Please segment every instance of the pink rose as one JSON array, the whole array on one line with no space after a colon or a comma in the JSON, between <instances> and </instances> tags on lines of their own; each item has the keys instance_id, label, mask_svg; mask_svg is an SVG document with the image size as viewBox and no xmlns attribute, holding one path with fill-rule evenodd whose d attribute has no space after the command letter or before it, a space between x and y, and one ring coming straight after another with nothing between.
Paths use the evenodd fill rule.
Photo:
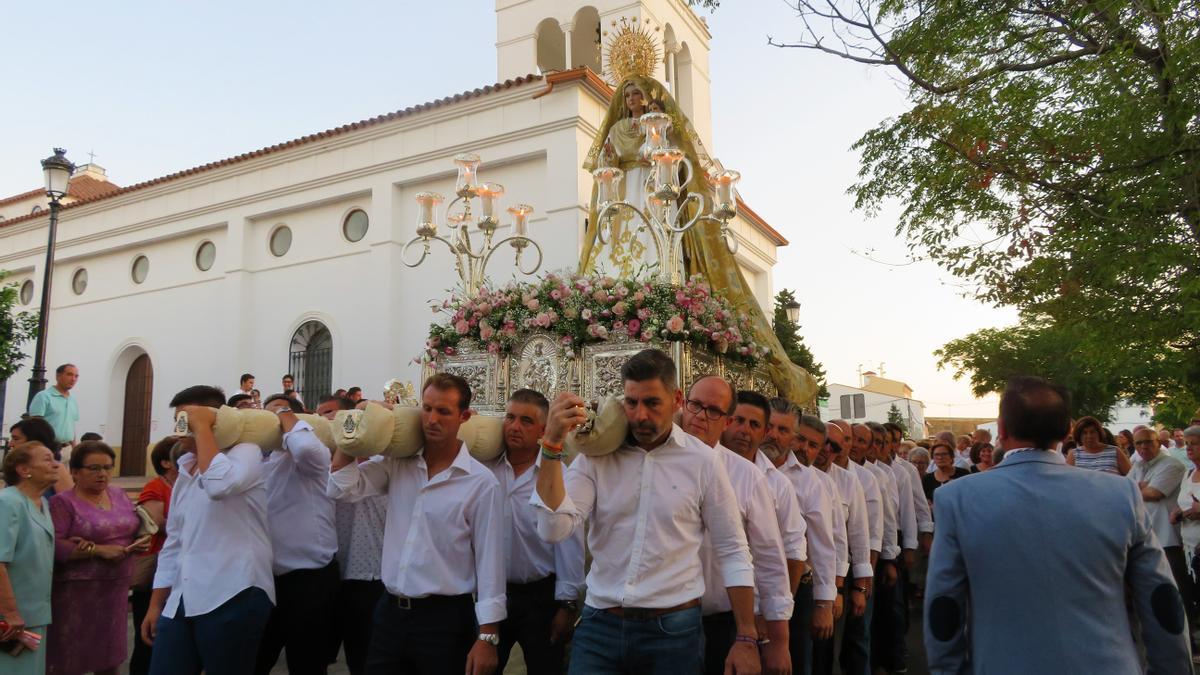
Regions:
<instances>
[{"instance_id":1,"label":"pink rose","mask_svg":"<svg viewBox=\"0 0 1200 675\"><path fill-rule=\"evenodd\" d=\"M651 315L651 311L647 308L643 308L638 310L637 315L640 320L645 321L649 319Z\"/></svg>"},{"instance_id":2,"label":"pink rose","mask_svg":"<svg viewBox=\"0 0 1200 675\"><path fill-rule=\"evenodd\" d=\"M548 328L550 325L550 317L545 313L539 313L534 319L534 324L540 327L544 328Z\"/></svg>"},{"instance_id":3,"label":"pink rose","mask_svg":"<svg viewBox=\"0 0 1200 675\"><path fill-rule=\"evenodd\" d=\"M455 355L456 351L453 347L447 347L444 349L444 353L449 356L451 356Z\"/></svg>"},{"instance_id":4,"label":"pink rose","mask_svg":"<svg viewBox=\"0 0 1200 675\"><path fill-rule=\"evenodd\" d=\"M486 341L490 339L495 334L495 330L490 326L485 323L481 325L480 332L480 339Z\"/></svg>"},{"instance_id":5,"label":"pink rose","mask_svg":"<svg viewBox=\"0 0 1200 675\"><path fill-rule=\"evenodd\" d=\"M615 296L622 299L628 296L630 291L627 285L621 284L614 289Z\"/></svg>"},{"instance_id":6,"label":"pink rose","mask_svg":"<svg viewBox=\"0 0 1200 675\"><path fill-rule=\"evenodd\" d=\"M634 303L640 305L645 301L645 294L640 290L634 293L633 298Z\"/></svg>"},{"instance_id":7,"label":"pink rose","mask_svg":"<svg viewBox=\"0 0 1200 675\"><path fill-rule=\"evenodd\" d=\"M678 315L673 316L667 321L666 326L667 330L673 333L681 332L684 328L684 320Z\"/></svg>"},{"instance_id":8,"label":"pink rose","mask_svg":"<svg viewBox=\"0 0 1200 675\"><path fill-rule=\"evenodd\" d=\"M604 303L609 300L609 295L607 291L603 288L595 291L592 296L597 302Z\"/></svg>"},{"instance_id":9,"label":"pink rose","mask_svg":"<svg viewBox=\"0 0 1200 675\"><path fill-rule=\"evenodd\" d=\"M560 290L556 288L550 292L550 297L555 300L561 300L563 294Z\"/></svg>"},{"instance_id":10,"label":"pink rose","mask_svg":"<svg viewBox=\"0 0 1200 675\"><path fill-rule=\"evenodd\" d=\"M586 308L581 311L580 317L586 321L590 321L592 317L592 311Z\"/></svg>"},{"instance_id":11,"label":"pink rose","mask_svg":"<svg viewBox=\"0 0 1200 675\"><path fill-rule=\"evenodd\" d=\"M535 311L539 308L540 304L538 298L530 298L525 302L525 306L531 311Z\"/></svg>"},{"instance_id":12,"label":"pink rose","mask_svg":"<svg viewBox=\"0 0 1200 675\"><path fill-rule=\"evenodd\" d=\"M636 337L641 327L641 321L637 319L633 319L628 322L627 326L628 332L631 337Z\"/></svg>"},{"instance_id":13,"label":"pink rose","mask_svg":"<svg viewBox=\"0 0 1200 675\"><path fill-rule=\"evenodd\" d=\"M468 332L470 327L467 321L463 319L459 319L455 324L455 329L458 334L464 335Z\"/></svg>"},{"instance_id":14,"label":"pink rose","mask_svg":"<svg viewBox=\"0 0 1200 675\"><path fill-rule=\"evenodd\" d=\"M623 316L628 312L628 307L625 302L619 301L613 306L612 311L614 315L619 316Z\"/></svg>"}]
</instances>

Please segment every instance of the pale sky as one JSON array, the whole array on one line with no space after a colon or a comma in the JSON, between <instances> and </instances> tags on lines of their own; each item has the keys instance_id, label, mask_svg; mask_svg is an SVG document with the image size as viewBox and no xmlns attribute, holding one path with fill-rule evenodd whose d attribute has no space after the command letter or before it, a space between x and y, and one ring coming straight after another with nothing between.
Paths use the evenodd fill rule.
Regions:
<instances>
[{"instance_id":1,"label":"pale sky","mask_svg":"<svg viewBox=\"0 0 1200 675\"><path fill-rule=\"evenodd\" d=\"M76 163L86 163L89 150L115 183L126 185L491 83L496 79L494 3L481 0L444 2L246 2L167 3L132 0L119 3L71 3L51 16L37 3L14 3L6 9L9 30L0 45L0 72L9 95L0 110L0 197L40 186L40 161L60 145ZM774 286L797 289L805 340L835 382L857 386L859 366L908 382L931 416L995 416L995 400L974 400L967 384L936 368L933 349L979 328L1012 324L1016 313L963 299L954 279L930 263L890 266L907 261L907 249L894 234L894 210L869 220L844 191L854 182L859 162L850 144L881 120L904 109L904 90L891 74L804 50L780 50L765 45L768 33L781 41L800 36L800 24L782 0L726 1L715 14L705 15L712 30L713 154L743 174L740 190L746 202L792 242L780 251Z\"/></svg>"}]
</instances>

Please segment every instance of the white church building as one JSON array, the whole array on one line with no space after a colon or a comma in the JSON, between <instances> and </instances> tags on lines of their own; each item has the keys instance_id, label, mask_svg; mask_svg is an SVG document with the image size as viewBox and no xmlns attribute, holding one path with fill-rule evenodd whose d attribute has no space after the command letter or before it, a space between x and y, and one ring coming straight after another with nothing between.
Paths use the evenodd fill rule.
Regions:
<instances>
[{"instance_id":1,"label":"white church building","mask_svg":"<svg viewBox=\"0 0 1200 675\"><path fill-rule=\"evenodd\" d=\"M708 27L682 0L594 0L586 6L559 0L496 0L498 83L128 186L96 184L119 179L94 166L77 171L78 188L60 213L46 363L53 383L53 367L68 361L80 367L78 432L97 431L113 446L140 449L119 458L122 475L146 473L145 447L171 429L170 396L187 385L207 382L233 393L243 372L253 373L264 396L279 390L280 375L292 371L307 402L338 387L361 386L368 396L379 396L386 379L418 380L421 368L412 362L422 348L432 319L429 301L444 298L458 282L448 250L437 246L423 265L412 269L401 263L401 248L415 235L416 193L429 190L453 195L455 154L475 151L483 160L479 175L506 186L503 208L519 200L535 206L528 230L546 252L541 271L574 268L582 245L593 180L581 167L613 92L600 73L599 27L619 17L649 19L661 29L665 57L656 77L670 87L707 147L712 150ZM38 309L49 220L37 191L0 200L0 265L21 288L22 309ZM788 242L744 204L732 226L740 245L737 259L761 305L770 307L777 248ZM23 413L32 358L7 383L6 428ZM487 271L493 281L513 278L513 255L501 250ZM507 236L504 221L496 238Z\"/></svg>"}]
</instances>

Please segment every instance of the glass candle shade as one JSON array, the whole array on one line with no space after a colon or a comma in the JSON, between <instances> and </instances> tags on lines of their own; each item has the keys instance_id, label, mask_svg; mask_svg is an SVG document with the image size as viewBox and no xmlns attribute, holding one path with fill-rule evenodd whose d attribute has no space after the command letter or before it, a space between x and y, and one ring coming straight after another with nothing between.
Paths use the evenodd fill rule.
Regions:
<instances>
[{"instance_id":1,"label":"glass candle shade","mask_svg":"<svg viewBox=\"0 0 1200 675\"><path fill-rule=\"evenodd\" d=\"M424 238L428 238L437 235L436 208L443 200L443 196L435 192L424 191L417 194L415 198L418 204L417 235Z\"/></svg>"},{"instance_id":2,"label":"glass candle shade","mask_svg":"<svg viewBox=\"0 0 1200 675\"><path fill-rule=\"evenodd\" d=\"M684 158L684 153L676 148L656 149L650 154L655 173L654 183L655 187L653 191L655 195L663 199L672 200L677 198L680 191L678 170L680 163Z\"/></svg>"},{"instance_id":3,"label":"glass candle shade","mask_svg":"<svg viewBox=\"0 0 1200 675\"><path fill-rule=\"evenodd\" d=\"M619 189L624 173L621 169L610 167L604 167L593 170L593 177L597 187L597 200L600 207L619 200Z\"/></svg>"},{"instance_id":4,"label":"glass candle shade","mask_svg":"<svg viewBox=\"0 0 1200 675\"><path fill-rule=\"evenodd\" d=\"M667 148L668 131L671 127L670 117L664 113L656 112L651 112L642 115L639 119L639 123L644 130L645 136L644 146L648 155L655 150Z\"/></svg>"},{"instance_id":5,"label":"glass candle shade","mask_svg":"<svg viewBox=\"0 0 1200 675\"><path fill-rule=\"evenodd\" d=\"M478 185L478 168L481 161L479 155L472 153L464 153L455 156L454 162L458 169L458 173L455 190L458 196L465 198L474 193Z\"/></svg>"},{"instance_id":6,"label":"glass candle shade","mask_svg":"<svg viewBox=\"0 0 1200 675\"><path fill-rule=\"evenodd\" d=\"M517 236L527 236L528 230L528 225L527 221L528 217L533 211L533 207L527 204L518 204L506 209L513 219L513 233Z\"/></svg>"},{"instance_id":7,"label":"glass candle shade","mask_svg":"<svg viewBox=\"0 0 1200 675\"><path fill-rule=\"evenodd\" d=\"M494 228L497 223L496 215L496 209L499 198L504 194L504 186L494 183L484 183L476 188L476 194L479 198L481 203L481 217L479 223L480 228L483 229L490 227Z\"/></svg>"},{"instance_id":8,"label":"glass candle shade","mask_svg":"<svg viewBox=\"0 0 1200 675\"><path fill-rule=\"evenodd\" d=\"M726 220L736 216L737 210L737 201L734 189L740 178L740 173L732 170L725 170L710 176L709 181L713 188L715 196L713 215L719 219Z\"/></svg>"}]
</instances>

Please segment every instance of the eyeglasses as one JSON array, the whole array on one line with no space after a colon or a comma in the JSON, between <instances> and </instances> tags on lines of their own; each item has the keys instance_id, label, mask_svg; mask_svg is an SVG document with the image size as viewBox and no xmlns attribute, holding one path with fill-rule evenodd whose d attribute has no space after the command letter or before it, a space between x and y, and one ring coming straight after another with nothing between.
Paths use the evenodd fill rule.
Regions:
<instances>
[{"instance_id":1,"label":"eyeglasses","mask_svg":"<svg viewBox=\"0 0 1200 675\"><path fill-rule=\"evenodd\" d=\"M90 472L99 474L100 473L110 473L114 470L114 465L106 465L95 464L91 465L84 465L82 468Z\"/></svg>"},{"instance_id":2,"label":"eyeglasses","mask_svg":"<svg viewBox=\"0 0 1200 675\"><path fill-rule=\"evenodd\" d=\"M705 406L702 402L695 400L689 399L685 401L685 409L692 414L699 414L703 412L708 420L716 420L728 414L726 411L715 406Z\"/></svg>"}]
</instances>

